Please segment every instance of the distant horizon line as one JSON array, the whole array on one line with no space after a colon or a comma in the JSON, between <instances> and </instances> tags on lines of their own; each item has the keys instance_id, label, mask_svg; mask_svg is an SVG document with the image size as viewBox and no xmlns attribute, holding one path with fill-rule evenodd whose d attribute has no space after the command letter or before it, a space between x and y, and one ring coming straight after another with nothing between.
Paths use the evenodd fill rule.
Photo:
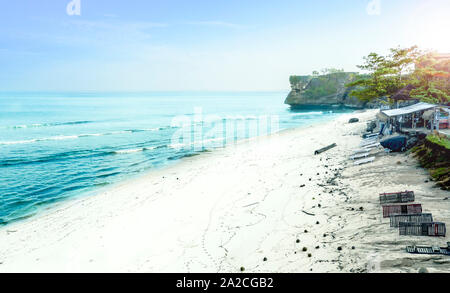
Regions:
<instances>
[{"instance_id":1,"label":"distant horizon line","mask_svg":"<svg viewBox=\"0 0 450 293\"><path fill-rule=\"evenodd\" d=\"M275 89L273 90L15 90L1 91L0 89L0 94L7 94L20 93L25 94L38 93L61 94L84 94L107 93L115 94L126 93L143 93L141 94L150 93L201 93L223 93L230 92L228 93L251 92L253 93L258 92L264 93L279 92L287 92L292 89Z\"/></svg>"}]
</instances>

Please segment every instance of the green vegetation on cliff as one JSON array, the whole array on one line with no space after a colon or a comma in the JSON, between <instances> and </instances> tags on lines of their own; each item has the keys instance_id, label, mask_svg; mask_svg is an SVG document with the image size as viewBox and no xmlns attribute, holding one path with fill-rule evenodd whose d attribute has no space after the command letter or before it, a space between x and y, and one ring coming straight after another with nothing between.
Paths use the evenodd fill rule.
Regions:
<instances>
[{"instance_id":1,"label":"green vegetation on cliff","mask_svg":"<svg viewBox=\"0 0 450 293\"><path fill-rule=\"evenodd\" d=\"M352 72L345 72L341 69L332 69L323 69L321 76L316 70L312 75L298 76L291 76L290 81L292 90L288 96L285 103L293 106L324 105L339 105L360 108L364 106L358 99L350 99L348 96L349 90L346 86L347 83L352 81L357 74Z\"/></svg>"},{"instance_id":2,"label":"green vegetation on cliff","mask_svg":"<svg viewBox=\"0 0 450 293\"><path fill-rule=\"evenodd\" d=\"M432 52L424 52L414 46L409 48L391 48L389 54L385 56L375 53L371 53L364 58L364 64L357 66L365 72L364 74L345 72L341 69L330 68L321 70L321 74L315 70L312 75L298 76L291 76L290 81L292 89L284 103L294 106L315 105L342 105L359 108L379 105L381 99L383 104L394 95L403 89L404 94L419 100L431 103L440 103L445 104L450 102L450 61L448 57L444 57Z\"/></svg>"},{"instance_id":3,"label":"green vegetation on cliff","mask_svg":"<svg viewBox=\"0 0 450 293\"><path fill-rule=\"evenodd\" d=\"M430 142L443 147L450 151L450 141L447 137L443 136L435 135L429 135L425 138Z\"/></svg>"},{"instance_id":4,"label":"green vegetation on cliff","mask_svg":"<svg viewBox=\"0 0 450 293\"><path fill-rule=\"evenodd\" d=\"M311 76L299 76L293 75L292 77L291 75L289 80L291 85L295 84L306 83L304 84L308 83L311 80Z\"/></svg>"},{"instance_id":5,"label":"green vegetation on cliff","mask_svg":"<svg viewBox=\"0 0 450 293\"><path fill-rule=\"evenodd\" d=\"M313 99L317 97L321 97L333 95L339 93L342 89L342 81L347 79L351 80L355 74L343 72L337 72L335 73L329 73L325 75L317 76L311 81L314 86L308 87L303 93L307 99Z\"/></svg>"},{"instance_id":6,"label":"green vegetation on cliff","mask_svg":"<svg viewBox=\"0 0 450 293\"><path fill-rule=\"evenodd\" d=\"M450 162L448 159L450 156L450 141L447 137L437 134L428 135L422 144L412 149L412 151L417 158L421 166L428 169L433 180L437 181L437 183L441 188L446 190L450 190Z\"/></svg>"}]
</instances>

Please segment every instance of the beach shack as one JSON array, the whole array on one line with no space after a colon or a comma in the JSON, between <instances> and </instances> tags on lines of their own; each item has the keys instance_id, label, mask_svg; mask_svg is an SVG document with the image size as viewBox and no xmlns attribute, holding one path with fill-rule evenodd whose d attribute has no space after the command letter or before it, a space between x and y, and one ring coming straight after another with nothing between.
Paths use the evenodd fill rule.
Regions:
<instances>
[{"instance_id":1,"label":"beach shack","mask_svg":"<svg viewBox=\"0 0 450 293\"><path fill-rule=\"evenodd\" d=\"M393 128L392 133L403 128L414 128L412 129L421 128L429 128L426 126L430 125L430 129L435 129L438 127L437 118L437 111L438 105L421 102L408 106L396 109L384 110L380 111L379 116L380 120L385 121ZM431 114L427 121L423 116L426 111Z\"/></svg>"}]
</instances>

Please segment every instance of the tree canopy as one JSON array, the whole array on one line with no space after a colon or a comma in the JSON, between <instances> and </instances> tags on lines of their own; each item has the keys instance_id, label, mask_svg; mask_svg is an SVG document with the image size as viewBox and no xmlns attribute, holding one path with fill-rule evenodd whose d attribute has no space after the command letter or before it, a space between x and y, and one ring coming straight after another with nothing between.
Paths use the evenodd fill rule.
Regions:
<instances>
[{"instance_id":1,"label":"tree canopy","mask_svg":"<svg viewBox=\"0 0 450 293\"><path fill-rule=\"evenodd\" d=\"M389 98L400 90L411 84L414 88L409 94L412 98L416 98L422 101L437 103L448 103L450 100L449 82L450 72L450 63L448 59L438 60L436 53L430 52L424 52L419 50L417 46L406 48L392 48L387 56L380 55L376 53L371 53L364 58L364 64L357 66L368 74L357 75L356 80L346 85L354 88L350 94L351 95L365 101L371 101L378 98L385 97Z\"/></svg>"},{"instance_id":2,"label":"tree canopy","mask_svg":"<svg viewBox=\"0 0 450 293\"><path fill-rule=\"evenodd\" d=\"M428 53L421 56L416 60L416 68L413 75L411 77L411 82L416 88L410 92L410 96L419 100L432 103L440 103L445 104L450 102L450 60L448 59L439 60L438 56L434 53Z\"/></svg>"}]
</instances>

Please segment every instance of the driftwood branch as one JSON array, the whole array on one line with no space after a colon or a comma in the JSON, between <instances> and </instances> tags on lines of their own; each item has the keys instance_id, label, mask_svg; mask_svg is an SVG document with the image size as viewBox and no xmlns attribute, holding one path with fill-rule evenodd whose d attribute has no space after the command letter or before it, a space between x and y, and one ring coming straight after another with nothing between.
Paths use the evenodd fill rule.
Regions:
<instances>
[{"instance_id":1,"label":"driftwood branch","mask_svg":"<svg viewBox=\"0 0 450 293\"><path fill-rule=\"evenodd\" d=\"M309 213L303 210L301 211L306 214L311 216L315 216L315 214Z\"/></svg>"},{"instance_id":2,"label":"driftwood branch","mask_svg":"<svg viewBox=\"0 0 450 293\"><path fill-rule=\"evenodd\" d=\"M315 151L315 153L313 154L317 155L326 151L337 146L336 143L334 143L328 146Z\"/></svg>"}]
</instances>

